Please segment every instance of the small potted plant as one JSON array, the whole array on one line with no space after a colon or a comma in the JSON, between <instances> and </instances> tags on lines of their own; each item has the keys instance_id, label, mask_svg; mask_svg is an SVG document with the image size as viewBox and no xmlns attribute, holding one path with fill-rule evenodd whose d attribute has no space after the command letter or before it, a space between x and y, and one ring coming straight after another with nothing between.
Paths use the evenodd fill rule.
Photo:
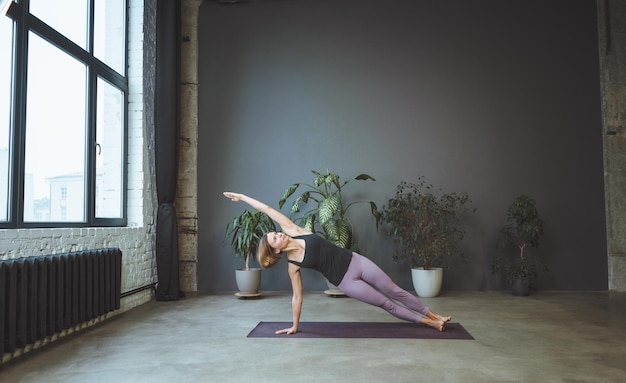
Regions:
<instances>
[{"instance_id":1,"label":"small potted plant","mask_svg":"<svg viewBox=\"0 0 626 383\"><path fill-rule=\"evenodd\" d=\"M291 202L290 215L301 213L301 215L294 220L302 226L313 233L318 233L336 245L354 251L359 251L357 244L353 237L353 226L346 214L353 205L363 203L369 204L371 213L375 220L377 229L382 215L373 201L358 201L346 202L342 194L345 186L352 181L376 181L369 174L361 174L351 179L342 181L337 173L328 172L324 173L312 171L315 176L312 184L303 182L295 183L287 188L278 203L281 209L291 196L302 187L304 191ZM329 289L328 294L333 295L341 295L340 290L327 281ZM306 207L310 201L312 205L309 210L301 211L301 204Z\"/></svg>"},{"instance_id":2,"label":"small potted plant","mask_svg":"<svg viewBox=\"0 0 626 383\"><path fill-rule=\"evenodd\" d=\"M276 226L272 219L265 213L259 211L251 212L246 210L234 218L228 223L226 228L225 239L230 236L230 244L233 249L236 256L244 260L245 264L245 268L236 270L236 281L239 292L236 294L239 296L260 296L259 288L261 280L261 268L250 268L250 259L256 251L260 239L266 232L276 231Z\"/></svg>"},{"instance_id":3,"label":"small potted plant","mask_svg":"<svg viewBox=\"0 0 626 383\"><path fill-rule=\"evenodd\" d=\"M547 268L540 258L527 252L529 246L537 249L540 237L544 236L543 221L539 216L535 200L525 195L520 195L514 199L507 212L507 223L499 232L498 248L501 252L492 260L492 271L496 273L502 271L506 274L507 279L512 285L513 295L526 296L530 294L530 284L542 269L547 271Z\"/></svg>"},{"instance_id":4,"label":"small potted plant","mask_svg":"<svg viewBox=\"0 0 626 383\"><path fill-rule=\"evenodd\" d=\"M396 251L393 257L395 262L408 258L411 264L413 284L418 295L422 297L433 297L439 294L443 277L443 269L449 266L454 259L463 259L463 252L460 245L464 237L465 233L461 226L461 214L476 209L470 209L471 201L467 193L435 191L433 186L425 181L424 177L419 177L417 183L401 181L397 186L395 195L389 199L383 209L383 221L388 224L388 231L396 245Z\"/></svg>"}]
</instances>

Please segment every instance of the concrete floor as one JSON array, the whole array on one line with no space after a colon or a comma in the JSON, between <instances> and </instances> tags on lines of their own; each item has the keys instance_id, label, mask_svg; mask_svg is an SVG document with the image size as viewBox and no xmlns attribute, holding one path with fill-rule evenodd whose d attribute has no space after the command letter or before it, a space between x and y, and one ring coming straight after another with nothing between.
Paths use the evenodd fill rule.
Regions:
<instances>
[{"instance_id":1,"label":"concrete floor","mask_svg":"<svg viewBox=\"0 0 626 383\"><path fill-rule=\"evenodd\" d=\"M31 352L0 367L0 382L81 382L131 383L188 382L394 382L626 382L626 294L612 294L605 292L538 292L528 297L514 297L506 292L447 292L436 298L422 299L435 311L453 316L453 322L460 322L476 340L295 339L247 338L247 334L260 321L290 321L290 292L272 292L259 299L241 300L232 295L199 296L174 302L151 302L106 322ZM392 321L396 319L379 309L348 298L332 298L318 292L308 292L305 297L302 321Z\"/></svg>"}]
</instances>

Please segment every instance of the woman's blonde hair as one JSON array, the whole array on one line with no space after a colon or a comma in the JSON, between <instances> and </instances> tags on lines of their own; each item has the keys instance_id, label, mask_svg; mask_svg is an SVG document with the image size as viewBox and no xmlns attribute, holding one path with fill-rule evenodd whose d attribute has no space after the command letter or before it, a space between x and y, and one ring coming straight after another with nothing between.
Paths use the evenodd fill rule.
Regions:
<instances>
[{"instance_id":1,"label":"woman's blonde hair","mask_svg":"<svg viewBox=\"0 0 626 383\"><path fill-rule=\"evenodd\" d=\"M273 248L268 244L267 237L267 233L260 238L259 243L257 249L257 260L259 264L263 269L272 267L281 259L282 253L275 253Z\"/></svg>"}]
</instances>

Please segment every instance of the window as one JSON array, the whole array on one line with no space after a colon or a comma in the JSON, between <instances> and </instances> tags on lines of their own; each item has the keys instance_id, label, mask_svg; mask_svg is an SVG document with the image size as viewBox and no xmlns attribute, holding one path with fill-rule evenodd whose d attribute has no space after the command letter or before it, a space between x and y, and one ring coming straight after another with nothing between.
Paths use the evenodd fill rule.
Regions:
<instances>
[{"instance_id":1,"label":"window","mask_svg":"<svg viewBox=\"0 0 626 383\"><path fill-rule=\"evenodd\" d=\"M128 88L126 74L126 0L66 0L62 6L50 0L13 0L6 16L0 15L0 128L0 228L86 226L121 226L126 224L126 109Z\"/></svg>"},{"instance_id":2,"label":"window","mask_svg":"<svg viewBox=\"0 0 626 383\"><path fill-rule=\"evenodd\" d=\"M11 158L9 150L11 118L11 109L12 79L11 72L12 67L13 33L13 21L5 16L0 19L0 37L0 222L7 222L8 218L10 201L9 196L11 165Z\"/></svg>"},{"instance_id":3,"label":"window","mask_svg":"<svg viewBox=\"0 0 626 383\"><path fill-rule=\"evenodd\" d=\"M120 187L123 176L124 130L124 102L123 92L101 79L98 79L97 87L98 91L97 119L96 130L97 134L96 143L96 197L95 204L97 218L120 218L122 214L123 191Z\"/></svg>"},{"instance_id":4,"label":"window","mask_svg":"<svg viewBox=\"0 0 626 383\"><path fill-rule=\"evenodd\" d=\"M125 1L99 0L95 0L94 40L94 53L97 58L101 60L119 73L124 73L126 45L125 43L126 37L125 6ZM85 0L74 0L83 2ZM43 2L48 0L38 0Z\"/></svg>"},{"instance_id":5,"label":"window","mask_svg":"<svg viewBox=\"0 0 626 383\"><path fill-rule=\"evenodd\" d=\"M27 185L24 203L24 207L33 206L34 202L41 199L50 198L51 204L50 220L63 221L69 220L77 222L85 221L85 214L83 192L85 188L85 117L87 66L30 32L28 55L28 74L25 129L25 173L32 175L32 185ZM76 191L75 210L63 219L55 212L60 208L53 197L59 189L58 182L67 182L70 177L73 181L71 188ZM32 222L32 209L24 209L24 222ZM50 75L50 68L54 68L61 75Z\"/></svg>"},{"instance_id":6,"label":"window","mask_svg":"<svg viewBox=\"0 0 626 383\"><path fill-rule=\"evenodd\" d=\"M64 0L61 7L58 1L42 0L29 0L30 6L30 13L60 33L85 50L87 50L87 40L88 12L87 7L90 0Z\"/></svg>"}]
</instances>

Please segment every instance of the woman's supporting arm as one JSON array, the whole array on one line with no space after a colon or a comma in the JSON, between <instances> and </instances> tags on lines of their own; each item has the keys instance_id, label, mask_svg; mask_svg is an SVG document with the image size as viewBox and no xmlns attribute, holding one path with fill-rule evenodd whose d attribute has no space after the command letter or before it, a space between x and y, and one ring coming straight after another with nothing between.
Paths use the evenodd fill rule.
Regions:
<instances>
[{"instance_id":1,"label":"woman's supporting arm","mask_svg":"<svg viewBox=\"0 0 626 383\"><path fill-rule=\"evenodd\" d=\"M292 306L293 324L291 328L276 331L276 334L294 334L298 331L300 318L302 307L303 300L302 291L302 284L300 271L300 267L296 265L290 263L288 267L289 275L291 279L293 292L292 302Z\"/></svg>"}]
</instances>

